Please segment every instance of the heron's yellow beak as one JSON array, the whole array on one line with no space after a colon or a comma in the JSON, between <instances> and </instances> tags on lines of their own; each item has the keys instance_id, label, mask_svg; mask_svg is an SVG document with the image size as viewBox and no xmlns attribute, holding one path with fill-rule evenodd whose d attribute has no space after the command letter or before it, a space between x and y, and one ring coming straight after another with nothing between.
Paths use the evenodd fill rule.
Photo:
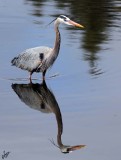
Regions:
<instances>
[{"instance_id":1,"label":"heron's yellow beak","mask_svg":"<svg viewBox=\"0 0 121 160\"><path fill-rule=\"evenodd\" d=\"M84 26L75 22L71 20L67 21L72 25L76 27L83 28L84 28Z\"/></svg>"}]
</instances>

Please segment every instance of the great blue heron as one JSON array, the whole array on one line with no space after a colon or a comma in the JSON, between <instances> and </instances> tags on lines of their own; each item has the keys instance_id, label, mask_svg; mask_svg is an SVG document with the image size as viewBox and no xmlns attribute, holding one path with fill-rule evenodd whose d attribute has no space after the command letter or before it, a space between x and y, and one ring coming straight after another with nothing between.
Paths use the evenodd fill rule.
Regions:
<instances>
[{"instance_id":1,"label":"great blue heron","mask_svg":"<svg viewBox=\"0 0 121 160\"><path fill-rule=\"evenodd\" d=\"M13 89L16 93L22 102L23 102L28 106L33 109L40 111L44 113L54 113L55 117L56 117L58 133L57 131L57 144L59 145L56 145L52 138L52 140L50 140L55 146L59 148L62 153L69 153L71 152L82 148L86 146L84 145L78 145L72 146L68 145L64 145L62 142L63 124L61 111L57 101L54 95L50 89L47 86L45 81L44 80L42 84L32 84L34 83L26 84L12 84L12 87Z\"/></svg>"},{"instance_id":2,"label":"great blue heron","mask_svg":"<svg viewBox=\"0 0 121 160\"><path fill-rule=\"evenodd\" d=\"M71 20L67 17L63 15L60 15L60 16L52 21L52 22L55 21L54 25L55 29L56 35L54 46L53 48L48 48L50 47L43 46L27 49L20 54L11 61L12 65L16 65L15 66L24 70L26 70L30 72L30 75L29 78L31 82L31 77L34 71L35 72L42 72L42 77L44 81L45 77L45 74L48 68L53 65L53 64L57 57L59 52L61 39L59 30L58 28L60 23L62 23L73 26L77 27L84 28L83 26Z\"/></svg>"}]
</instances>

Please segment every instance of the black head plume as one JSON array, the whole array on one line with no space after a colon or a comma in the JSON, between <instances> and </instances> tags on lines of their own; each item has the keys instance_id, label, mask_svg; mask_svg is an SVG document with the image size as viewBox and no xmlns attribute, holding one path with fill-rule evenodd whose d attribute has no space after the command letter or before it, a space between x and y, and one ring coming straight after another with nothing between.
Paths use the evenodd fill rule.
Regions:
<instances>
[{"instance_id":1,"label":"black head plume","mask_svg":"<svg viewBox=\"0 0 121 160\"><path fill-rule=\"evenodd\" d=\"M56 18L53 20L48 24L46 25L48 26L56 20L58 18Z\"/></svg>"}]
</instances>

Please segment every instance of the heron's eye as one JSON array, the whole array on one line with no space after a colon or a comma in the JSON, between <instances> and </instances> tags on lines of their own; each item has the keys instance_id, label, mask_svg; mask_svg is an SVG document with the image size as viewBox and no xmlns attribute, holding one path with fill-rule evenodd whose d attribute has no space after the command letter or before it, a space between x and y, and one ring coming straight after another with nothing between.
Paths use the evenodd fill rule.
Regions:
<instances>
[{"instance_id":1,"label":"heron's eye","mask_svg":"<svg viewBox=\"0 0 121 160\"><path fill-rule=\"evenodd\" d=\"M67 19L64 19L65 22L67 22Z\"/></svg>"}]
</instances>

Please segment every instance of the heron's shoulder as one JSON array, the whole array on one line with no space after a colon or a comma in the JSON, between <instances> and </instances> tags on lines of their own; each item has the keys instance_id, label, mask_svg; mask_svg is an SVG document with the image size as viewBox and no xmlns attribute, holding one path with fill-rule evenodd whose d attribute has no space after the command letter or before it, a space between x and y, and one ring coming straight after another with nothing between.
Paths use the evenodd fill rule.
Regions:
<instances>
[{"instance_id":1,"label":"heron's shoulder","mask_svg":"<svg viewBox=\"0 0 121 160\"><path fill-rule=\"evenodd\" d=\"M40 46L38 47L30 48L25 50L26 53L45 53L45 54L51 51L53 49L45 46Z\"/></svg>"}]
</instances>

